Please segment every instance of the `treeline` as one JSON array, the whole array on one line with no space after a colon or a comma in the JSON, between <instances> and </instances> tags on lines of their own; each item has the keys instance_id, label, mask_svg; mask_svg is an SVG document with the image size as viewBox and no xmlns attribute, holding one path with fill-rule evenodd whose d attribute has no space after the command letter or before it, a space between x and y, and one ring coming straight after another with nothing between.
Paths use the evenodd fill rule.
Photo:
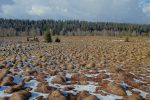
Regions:
<instances>
[{"instance_id":1,"label":"treeline","mask_svg":"<svg viewBox=\"0 0 150 100\"><path fill-rule=\"evenodd\" d=\"M43 35L44 31L51 29L53 34L51 35L104 35L115 36L126 35L130 35L134 36L141 35L147 36L150 35L150 25L131 24L123 23L119 23L101 22L93 22L74 20L69 20L65 21L61 20L26 20L10 19L6 19L0 18L0 36L30 36Z\"/></svg>"}]
</instances>

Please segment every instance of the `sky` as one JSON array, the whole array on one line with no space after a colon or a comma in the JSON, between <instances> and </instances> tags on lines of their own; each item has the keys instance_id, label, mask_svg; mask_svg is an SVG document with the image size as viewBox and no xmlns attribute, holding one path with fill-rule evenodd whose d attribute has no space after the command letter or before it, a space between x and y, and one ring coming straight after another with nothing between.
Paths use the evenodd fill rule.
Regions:
<instances>
[{"instance_id":1,"label":"sky","mask_svg":"<svg viewBox=\"0 0 150 100\"><path fill-rule=\"evenodd\" d=\"M109 22L110 22L132 23L149 24L150 24L150 0L0 0L0 18L25 19L33 19L35 20L42 19L69 20L73 19L89 21Z\"/></svg>"}]
</instances>

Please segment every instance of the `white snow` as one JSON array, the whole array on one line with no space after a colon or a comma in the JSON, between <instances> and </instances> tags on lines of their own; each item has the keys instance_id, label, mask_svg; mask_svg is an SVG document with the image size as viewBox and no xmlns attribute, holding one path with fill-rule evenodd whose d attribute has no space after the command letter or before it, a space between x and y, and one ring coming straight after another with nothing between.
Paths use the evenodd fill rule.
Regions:
<instances>
[{"instance_id":1,"label":"white snow","mask_svg":"<svg viewBox=\"0 0 150 100\"><path fill-rule=\"evenodd\" d=\"M31 100L35 100L37 98L35 97L43 96L45 98L49 97L48 96L48 94L36 92L32 92L32 96L28 99Z\"/></svg>"},{"instance_id":2,"label":"white snow","mask_svg":"<svg viewBox=\"0 0 150 100\"><path fill-rule=\"evenodd\" d=\"M48 94L36 92L33 91L36 89L39 82L35 80L31 80L28 82L26 82L24 87L31 87L33 89L30 91L32 94L32 96L28 99L31 100L35 100L35 98L39 96L43 96L45 98L49 97L48 96Z\"/></svg>"},{"instance_id":3,"label":"white snow","mask_svg":"<svg viewBox=\"0 0 150 100\"><path fill-rule=\"evenodd\" d=\"M146 71L150 73L150 68L145 68Z\"/></svg>"},{"instance_id":4,"label":"white snow","mask_svg":"<svg viewBox=\"0 0 150 100\"><path fill-rule=\"evenodd\" d=\"M37 88L38 82L39 81L34 80L30 80L30 81L25 83L24 87L29 87L33 88L32 91L32 92Z\"/></svg>"},{"instance_id":5,"label":"white snow","mask_svg":"<svg viewBox=\"0 0 150 100\"><path fill-rule=\"evenodd\" d=\"M126 92L128 96L132 95L132 92L128 90Z\"/></svg>"},{"instance_id":6,"label":"white snow","mask_svg":"<svg viewBox=\"0 0 150 100\"><path fill-rule=\"evenodd\" d=\"M138 83L146 83L142 81L134 78L134 81Z\"/></svg>"},{"instance_id":7,"label":"white snow","mask_svg":"<svg viewBox=\"0 0 150 100\"><path fill-rule=\"evenodd\" d=\"M99 74L85 74L86 77L95 77Z\"/></svg>"},{"instance_id":8,"label":"white snow","mask_svg":"<svg viewBox=\"0 0 150 100\"><path fill-rule=\"evenodd\" d=\"M97 72L104 72L102 71L107 72L107 70L106 70L100 70Z\"/></svg>"},{"instance_id":9,"label":"white snow","mask_svg":"<svg viewBox=\"0 0 150 100\"><path fill-rule=\"evenodd\" d=\"M71 78L72 74L67 73L66 76L67 78Z\"/></svg>"},{"instance_id":10,"label":"white snow","mask_svg":"<svg viewBox=\"0 0 150 100\"><path fill-rule=\"evenodd\" d=\"M111 100L122 99L122 96L117 96L112 94L105 96L99 95L101 94L96 94L97 97L101 100Z\"/></svg>"},{"instance_id":11,"label":"white snow","mask_svg":"<svg viewBox=\"0 0 150 100\"><path fill-rule=\"evenodd\" d=\"M14 78L13 82L15 83L19 83L22 82L23 78L16 77L12 77Z\"/></svg>"},{"instance_id":12,"label":"white snow","mask_svg":"<svg viewBox=\"0 0 150 100\"><path fill-rule=\"evenodd\" d=\"M96 88L98 83L88 81L88 84L86 85L80 85L76 84L72 85L64 85L52 83L52 79L56 76L47 76L47 78L45 78L47 81L50 87L51 86L57 88L58 88L65 94L63 95L67 95L67 93L71 93L75 95L80 91L84 91L83 90L87 91L91 94L95 95L101 100L111 100L120 99L124 98L122 96L118 96L113 94L107 93L109 95L105 96L101 95L102 94L97 94L96 92ZM30 91L32 94L32 96L28 99L31 100L35 100L37 97L42 96L45 98L49 97L48 96L48 93L45 93L35 92L35 88L36 89L39 82L35 79L31 80L30 81L25 83L24 87L30 87L33 89ZM5 87L4 86L0 87L0 97L4 97L8 96L8 97L12 95L13 94L8 94L4 93L4 89L5 90L9 87ZM14 76L14 78L13 82L18 83L22 82L22 80L26 77L24 76L20 77ZM139 91L141 96L144 98L146 98L147 93L141 90L135 88L135 89L132 90L135 91ZM121 85L123 88L127 89L128 86L129 88L128 84L127 84L123 81L122 80ZM98 75L96 74L85 74L85 76L90 77L94 77ZM73 87L74 89L69 91L65 91L64 88L66 87ZM67 73L66 76L67 78L71 78L72 74L71 73ZM126 92L128 96L132 95L132 92L128 90ZM136 82L143 82L143 81L136 79L133 80ZM109 79L105 79L105 80L114 81L110 79L112 78L107 78ZM18 67L20 70L21 72L21 67L18 66ZM107 70L100 70L100 72L103 71L107 72L105 71ZM109 75L112 73L107 73L107 75ZM34 69L33 65L31 68L33 68Z\"/></svg>"},{"instance_id":13,"label":"white snow","mask_svg":"<svg viewBox=\"0 0 150 100\"><path fill-rule=\"evenodd\" d=\"M148 93L143 91L136 88L132 89L134 91L139 91L141 96L144 98L146 98L146 96Z\"/></svg>"},{"instance_id":14,"label":"white snow","mask_svg":"<svg viewBox=\"0 0 150 100\"><path fill-rule=\"evenodd\" d=\"M0 89L0 97L9 97L13 94L9 94L3 92L8 88L10 87L8 86L1 86Z\"/></svg>"},{"instance_id":15,"label":"white snow","mask_svg":"<svg viewBox=\"0 0 150 100\"><path fill-rule=\"evenodd\" d=\"M96 91L96 86L94 85L89 85L91 84L87 85L76 85L72 86L76 89L73 90L83 91L84 90L89 91L89 93L92 93Z\"/></svg>"}]
</instances>

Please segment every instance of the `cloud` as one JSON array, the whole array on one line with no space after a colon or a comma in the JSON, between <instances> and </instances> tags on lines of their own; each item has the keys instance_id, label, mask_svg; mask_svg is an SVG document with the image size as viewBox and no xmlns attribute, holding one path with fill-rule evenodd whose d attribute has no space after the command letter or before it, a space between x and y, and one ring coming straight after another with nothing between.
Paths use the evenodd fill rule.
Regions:
<instances>
[{"instance_id":1,"label":"cloud","mask_svg":"<svg viewBox=\"0 0 150 100\"><path fill-rule=\"evenodd\" d=\"M14 18L33 19L47 19L45 18L54 19L77 19L81 20L98 21L102 21L121 22L140 23L150 23L150 8L148 0L13 0L13 3L9 4L7 3L2 3L2 5L0 0L0 2L3 13L1 16L7 18ZM3 2L6 1L4 0L3 0Z\"/></svg>"},{"instance_id":2,"label":"cloud","mask_svg":"<svg viewBox=\"0 0 150 100\"><path fill-rule=\"evenodd\" d=\"M143 8L143 12L144 12L146 16L150 17L150 3L146 4L145 4Z\"/></svg>"},{"instance_id":3,"label":"cloud","mask_svg":"<svg viewBox=\"0 0 150 100\"><path fill-rule=\"evenodd\" d=\"M45 15L49 10L50 12L51 8L45 6L37 5L33 5L31 9L28 11L26 12L30 15L36 15L40 16Z\"/></svg>"},{"instance_id":4,"label":"cloud","mask_svg":"<svg viewBox=\"0 0 150 100\"><path fill-rule=\"evenodd\" d=\"M11 0L1 0L0 3L0 13L2 13L2 11L3 11L1 7L3 7L1 6L5 4L6 5L15 3Z\"/></svg>"}]
</instances>

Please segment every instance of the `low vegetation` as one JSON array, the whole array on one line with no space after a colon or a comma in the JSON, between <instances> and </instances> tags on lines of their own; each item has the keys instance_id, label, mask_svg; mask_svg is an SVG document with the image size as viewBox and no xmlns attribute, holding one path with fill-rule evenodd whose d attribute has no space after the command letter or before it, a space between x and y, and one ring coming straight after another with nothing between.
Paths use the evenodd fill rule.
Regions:
<instances>
[{"instance_id":1,"label":"low vegetation","mask_svg":"<svg viewBox=\"0 0 150 100\"><path fill-rule=\"evenodd\" d=\"M56 37L55 42L60 43L61 42L60 38Z\"/></svg>"},{"instance_id":2,"label":"low vegetation","mask_svg":"<svg viewBox=\"0 0 150 100\"><path fill-rule=\"evenodd\" d=\"M126 37L124 41L127 42L129 42L129 37Z\"/></svg>"},{"instance_id":3,"label":"low vegetation","mask_svg":"<svg viewBox=\"0 0 150 100\"><path fill-rule=\"evenodd\" d=\"M51 42L52 42L51 32L52 34L52 32L48 30L44 33L44 41L48 43Z\"/></svg>"}]
</instances>

